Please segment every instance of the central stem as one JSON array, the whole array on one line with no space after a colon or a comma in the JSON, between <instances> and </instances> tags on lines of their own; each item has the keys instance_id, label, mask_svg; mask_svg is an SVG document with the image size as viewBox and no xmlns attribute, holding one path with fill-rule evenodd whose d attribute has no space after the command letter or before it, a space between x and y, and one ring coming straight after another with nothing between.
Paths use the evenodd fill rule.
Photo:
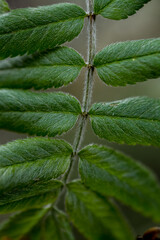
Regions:
<instances>
[{"instance_id":1,"label":"central stem","mask_svg":"<svg viewBox=\"0 0 160 240\"><path fill-rule=\"evenodd\" d=\"M75 164L78 162L76 161L78 158L77 153L79 149L82 142L84 133L85 131L87 120L89 107L91 102L93 85L94 79L94 70L93 61L95 56L96 50L96 33L95 16L93 12L93 1L95 0L86 0L87 4L88 18L88 50L87 69L86 78L85 82L83 100L82 109L82 113L79 119L78 127L74 141L73 148L73 154L71 157L71 161L70 166L63 179L65 184L70 180L72 175L72 172L75 168ZM60 200L62 195L65 190L65 186L61 192L57 201L57 204Z\"/></svg>"},{"instance_id":2,"label":"central stem","mask_svg":"<svg viewBox=\"0 0 160 240\"><path fill-rule=\"evenodd\" d=\"M93 63L96 51L96 31L95 16L93 12L93 1L95 0L86 0L87 4L88 20L88 52L87 67L88 65L86 76L83 99L82 110L83 114L80 116L77 133L76 134L73 146L73 155L71 158L71 162L70 167L65 176L64 180L65 180L66 183L70 177L71 173L74 168L74 163L76 162L77 154L78 151L82 142L86 126L88 114L88 112L90 105L92 96L92 92L94 80L94 68Z\"/></svg>"}]
</instances>

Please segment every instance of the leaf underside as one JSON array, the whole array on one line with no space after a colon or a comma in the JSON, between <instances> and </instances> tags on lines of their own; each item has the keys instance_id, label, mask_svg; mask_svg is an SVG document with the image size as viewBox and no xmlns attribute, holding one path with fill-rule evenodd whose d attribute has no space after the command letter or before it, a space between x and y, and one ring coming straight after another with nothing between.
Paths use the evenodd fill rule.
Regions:
<instances>
[{"instance_id":1,"label":"leaf underside","mask_svg":"<svg viewBox=\"0 0 160 240\"><path fill-rule=\"evenodd\" d=\"M83 27L84 21L86 14L83 9L78 6L74 4L66 3L56 4L49 6L45 6L34 8L29 8L19 9L13 10L7 14L1 15L0 18L0 58L5 58L11 56L23 55L24 53L31 54L37 51L42 51L47 49L51 49L66 42L70 41L79 35Z\"/></svg>"},{"instance_id":2,"label":"leaf underside","mask_svg":"<svg viewBox=\"0 0 160 240\"><path fill-rule=\"evenodd\" d=\"M145 216L150 217L154 220L158 222L160 221L160 217L159 213L156 209L160 209L160 187L154 175L147 168L133 160L124 155L113 150L102 146L94 145L90 145L81 150L79 154L80 160L80 173L82 180L86 186L90 187L93 190L100 193L105 196L114 197L118 200L127 205L131 207L135 210L141 212Z\"/></svg>"},{"instance_id":3,"label":"leaf underside","mask_svg":"<svg viewBox=\"0 0 160 240\"><path fill-rule=\"evenodd\" d=\"M31 135L35 134L39 136L54 136L59 135L70 130L74 126L81 111L80 106L78 100L68 94L60 93L36 93L19 90L0 90L0 128L1 128L24 133L28 133Z\"/></svg>"},{"instance_id":4,"label":"leaf underside","mask_svg":"<svg viewBox=\"0 0 160 240\"><path fill-rule=\"evenodd\" d=\"M5 210L3 205L8 204L7 208L11 210L11 205L16 209L25 207L29 206L30 202L35 199L37 202L37 204L42 204L40 201L40 197L45 200L50 202L51 198L47 200L47 195L55 195L54 190L59 189L63 184L55 179L59 178L68 168L70 163L70 157L72 153L72 150L69 144L61 140L53 140L42 138L30 138L23 140L19 140L0 146L0 211L5 211Z\"/></svg>"},{"instance_id":5,"label":"leaf underside","mask_svg":"<svg viewBox=\"0 0 160 240\"><path fill-rule=\"evenodd\" d=\"M37 54L29 56L17 57L1 61L0 64L0 88L17 88L28 89L33 87L36 89L44 89L53 87L57 88L68 84L77 78L81 70L85 65L84 61L80 55L74 50L70 48L66 47L58 47L53 50L46 52L42 54Z\"/></svg>"},{"instance_id":6,"label":"leaf underside","mask_svg":"<svg viewBox=\"0 0 160 240\"><path fill-rule=\"evenodd\" d=\"M45 221L43 220L36 226L33 229L29 235L29 239L32 240L38 240L42 239L47 240L53 240L51 239L58 240L74 240L74 235L73 237L72 231L67 217L64 212L57 210L59 209L53 209L48 215L45 219Z\"/></svg>"},{"instance_id":7,"label":"leaf underside","mask_svg":"<svg viewBox=\"0 0 160 240\"><path fill-rule=\"evenodd\" d=\"M126 99L107 103L97 103L92 106L89 112L92 124L92 127L96 135L97 135L101 138L104 138L111 141L123 144L124 143L131 145L139 144L144 145L151 145L160 146L160 99L154 99L146 97L134 97Z\"/></svg>"},{"instance_id":8,"label":"leaf underside","mask_svg":"<svg viewBox=\"0 0 160 240\"><path fill-rule=\"evenodd\" d=\"M68 184L68 191L66 199L66 205L67 211L73 223L77 228L86 238L86 239L93 240L107 239L112 240L122 240L126 239L129 240L134 239L126 223L123 218L120 214L118 210L112 202L106 199L105 200L95 194L97 193L92 192L84 187L79 181L75 181Z\"/></svg>"},{"instance_id":9,"label":"leaf underside","mask_svg":"<svg viewBox=\"0 0 160 240\"><path fill-rule=\"evenodd\" d=\"M111 0L95 0L94 3L94 12L97 14L99 14L106 18L117 20L125 19L132 15L136 13L136 11L143 7L144 5L145 4L149 2L150 0Z\"/></svg>"},{"instance_id":10,"label":"leaf underside","mask_svg":"<svg viewBox=\"0 0 160 240\"><path fill-rule=\"evenodd\" d=\"M8 4L5 0L0 0L0 14L2 14L10 11Z\"/></svg>"},{"instance_id":11,"label":"leaf underside","mask_svg":"<svg viewBox=\"0 0 160 240\"><path fill-rule=\"evenodd\" d=\"M109 45L97 54L94 60L94 64L97 69L98 74L101 79L108 85L117 86L124 86L128 84L134 84L137 82L147 81L146 80L160 77L160 38L155 39L149 39L143 40L122 42L114 44Z\"/></svg>"},{"instance_id":12,"label":"leaf underside","mask_svg":"<svg viewBox=\"0 0 160 240\"><path fill-rule=\"evenodd\" d=\"M35 226L43 217L46 213L49 210L47 209L34 209L30 210L16 214L10 217L7 221L0 225L0 237L6 239L19 240Z\"/></svg>"}]
</instances>

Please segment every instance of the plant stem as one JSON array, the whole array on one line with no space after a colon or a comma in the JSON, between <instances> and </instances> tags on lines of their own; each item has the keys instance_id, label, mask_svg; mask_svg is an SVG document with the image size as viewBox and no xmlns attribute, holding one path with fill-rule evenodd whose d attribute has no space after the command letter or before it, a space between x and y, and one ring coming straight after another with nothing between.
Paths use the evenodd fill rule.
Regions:
<instances>
[{"instance_id":1,"label":"plant stem","mask_svg":"<svg viewBox=\"0 0 160 240\"><path fill-rule=\"evenodd\" d=\"M86 0L87 5L88 17L88 57L87 61L88 65L85 82L83 99L82 110L83 113L80 115L78 126L73 145L73 154L71 157L71 162L68 170L64 176L63 179L65 185L60 194L56 202L56 205L58 205L60 201L61 197L65 191L66 187L65 186L68 181L70 181L74 167L78 158L77 153L81 145L83 138L86 126L88 116L88 112L90 105L92 96L92 92L94 80L94 70L93 61L95 56L96 50L96 29L95 18L96 18L93 12L93 4L94 0Z\"/></svg>"},{"instance_id":2,"label":"plant stem","mask_svg":"<svg viewBox=\"0 0 160 240\"><path fill-rule=\"evenodd\" d=\"M83 113L80 117L79 121L78 130L76 134L73 146L73 155L71 158L71 162L70 167L67 173L65 178L66 182L70 177L71 174L72 176L72 169L74 169L74 164L76 157L78 151L81 145L83 138L86 126L88 116L88 112L90 105L92 96L92 92L94 80L94 70L93 61L95 56L96 50L96 31L95 16L93 12L93 0L86 0L87 4L88 18L88 60L87 58L88 65L85 82L83 100L82 109Z\"/></svg>"}]
</instances>

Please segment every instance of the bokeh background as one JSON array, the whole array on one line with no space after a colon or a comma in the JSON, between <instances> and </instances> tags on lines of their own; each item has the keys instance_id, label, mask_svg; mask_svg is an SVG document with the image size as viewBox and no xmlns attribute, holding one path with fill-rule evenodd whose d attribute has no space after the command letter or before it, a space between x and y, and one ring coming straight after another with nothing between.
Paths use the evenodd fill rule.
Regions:
<instances>
[{"instance_id":1,"label":"bokeh background","mask_svg":"<svg viewBox=\"0 0 160 240\"><path fill-rule=\"evenodd\" d=\"M125 20L116 21L112 20L108 20L99 16L97 18L97 51L101 50L104 47L109 44L120 41L160 37L160 0L152 0L133 16L132 16ZM92 102L108 101L117 100L133 96L147 96L156 98L160 98L160 79L151 80L131 86L123 87L108 87L100 80L95 73L95 83L94 85ZM134 146L120 145L111 143L97 138L88 123L88 125L82 146L92 143L96 143L108 145L125 153L132 157L137 161L141 162L153 170L160 180L160 149L154 147ZM140 234L149 227L156 225L149 219L143 217L137 213L121 205L121 208L124 210L129 222L131 223L135 232ZM59 91L68 92L76 97L82 102L84 81L85 77L85 68L74 83L66 87L63 87L57 90L53 89L51 91ZM16 8L33 7L44 5L48 5L56 3L64 2L65 0L55 1L57 0L7 0L12 9ZM80 36L71 42L66 44L74 48L79 52L87 59L87 27L86 23ZM1 130L0 133L0 144L4 144L15 139L25 138L27 135ZM62 136L61 138L65 139L72 144L74 139L75 131L76 127L68 133ZM85 0L67 0L68 2L76 3L86 9ZM82 239L81 237L77 237L77 239ZM156 210L160 212L160 208Z\"/></svg>"}]
</instances>

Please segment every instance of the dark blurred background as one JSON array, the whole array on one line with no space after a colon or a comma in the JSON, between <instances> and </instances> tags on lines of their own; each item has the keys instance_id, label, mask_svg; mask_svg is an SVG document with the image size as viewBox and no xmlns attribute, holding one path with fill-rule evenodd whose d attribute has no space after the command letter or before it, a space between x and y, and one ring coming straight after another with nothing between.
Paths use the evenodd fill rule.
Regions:
<instances>
[{"instance_id":1,"label":"dark blurred background","mask_svg":"<svg viewBox=\"0 0 160 240\"><path fill-rule=\"evenodd\" d=\"M108 20L99 16L97 18L97 51L101 50L102 48L111 43L120 41L142 39L149 38L160 37L160 0L152 0L133 16L132 16L125 20L120 21ZM92 103L93 102L119 100L127 97L136 96L147 96L156 98L160 98L160 79L152 80L134 85L135 86L119 87L107 87L96 75L95 80ZM88 124L85 137L83 142L83 146L90 143L99 143L107 145L120 150L132 157L136 160L141 162L153 170L159 179L160 177L160 149L154 147L132 146L113 144L103 140L98 139L94 134ZM148 219L144 218L138 214L123 206L121 206L125 211L127 218L131 223L136 233L142 233L145 229L155 225ZM7 0L11 8L35 7L42 5L48 5L63 2L66 0L55 1L57 0ZM85 71L84 69L78 79L72 84L66 87L63 87L55 91L61 91L68 92L76 97L82 102L84 80L85 78ZM67 45L74 48L83 55L86 60L87 56L87 39L86 32L87 29L86 24L80 36L69 43ZM0 131L0 144L4 144L15 139L27 137L26 135L18 134L6 131ZM62 138L68 140L72 145L75 132L75 128L74 127L69 133L62 136ZM86 9L85 0L68 0L67 2L76 3ZM160 212L160 208L156 210Z\"/></svg>"}]
</instances>

